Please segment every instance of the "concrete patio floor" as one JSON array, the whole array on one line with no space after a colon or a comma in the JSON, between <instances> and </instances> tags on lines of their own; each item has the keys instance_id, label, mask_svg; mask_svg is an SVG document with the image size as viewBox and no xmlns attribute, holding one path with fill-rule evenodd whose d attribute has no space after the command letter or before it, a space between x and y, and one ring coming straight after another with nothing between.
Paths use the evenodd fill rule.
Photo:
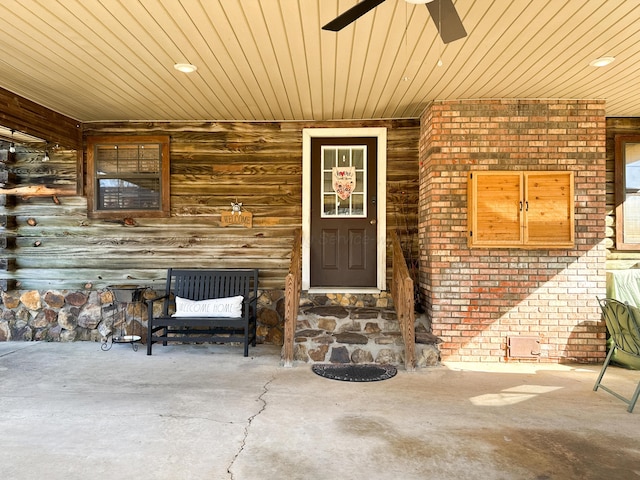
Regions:
<instances>
[{"instance_id":1,"label":"concrete patio floor","mask_svg":"<svg viewBox=\"0 0 640 480\"><path fill-rule=\"evenodd\" d=\"M0 343L0 478L5 480L42 479L209 479L213 480L426 479L640 479L640 406L630 415L622 402L603 391L591 391L601 365L494 364L456 363L406 373L402 368L394 378L379 382L353 383L330 380L315 375L307 364L288 368L280 366L279 347L258 346L244 359L240 347L211 345L159 346L149 358L143 346L136 352L128 345L116 345L104 352L98 343ZM640 372L611 367L605 378L608 384L631 396Z\"/></svg>"}]
</instances>

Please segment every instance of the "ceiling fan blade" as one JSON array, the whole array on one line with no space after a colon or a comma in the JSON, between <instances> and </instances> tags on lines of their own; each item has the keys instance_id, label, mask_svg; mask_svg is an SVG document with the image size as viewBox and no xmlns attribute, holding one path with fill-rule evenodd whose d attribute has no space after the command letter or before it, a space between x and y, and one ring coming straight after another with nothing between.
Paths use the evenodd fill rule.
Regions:
<instances>
[{"instance_id":1,"label":"ceiling fan blade","mask_svg":"<svg viewBox=\"0 0 640 480\"><path fill-rule=\"evenodd\" d=\"M434 0L426 5L433 20L439 32L443 42L446 44L468 35L457 12L453 4L453 0Z\"/></svg>"},{"instance_id":2,"label":"ceiling fan blade","mask_svg":"<svg viewBox=\"0 0 640 480\"><path fill-rule=\"evenodd\" d=\"M386 0L363 0L322 27L323 30L328 30L337 32L385 1Z\"/></svg>"}]
</instances>

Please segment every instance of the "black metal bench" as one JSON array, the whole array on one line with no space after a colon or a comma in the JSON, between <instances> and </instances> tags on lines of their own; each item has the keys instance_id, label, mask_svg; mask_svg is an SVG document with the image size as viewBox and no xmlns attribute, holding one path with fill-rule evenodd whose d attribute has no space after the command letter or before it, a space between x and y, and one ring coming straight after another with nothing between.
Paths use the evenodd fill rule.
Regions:
<instances>
[{"instance_id":1,"label":"black metal bench","mask_svg":"<svg viewBox=\"0 0 640 480\"><path fill-rule=\"evenodd\" d=\"M148 320L147 355L151 355L153 342L161 342L166 346L168 342L208 342L225 343L236 342L244 344L244 357L248 356L249 343L256 346L256 318L258 275L258 269L177 269L169 268L167 274L165 294L148 301ZM154 302L163 301L161 314L154 317Z\"/></svg>"}]
</instances>

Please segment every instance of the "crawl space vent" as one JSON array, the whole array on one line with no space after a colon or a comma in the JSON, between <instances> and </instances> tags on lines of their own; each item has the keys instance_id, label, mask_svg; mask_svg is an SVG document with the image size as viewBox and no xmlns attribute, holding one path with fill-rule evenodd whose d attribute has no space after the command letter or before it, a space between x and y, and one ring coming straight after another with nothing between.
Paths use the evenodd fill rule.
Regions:
<instances>
[{"instance_id":1,"label":"crawl space vent","mask_svg":"<svg viewBox=\"0 0 640 480\"><path fill-rule=\"evenodd\" d=\"M507 352L509 358L538 358L540 355L540 338L531 336L515 336L513 337L508 337L508 347Z\"/></svg>"}]
</instances>

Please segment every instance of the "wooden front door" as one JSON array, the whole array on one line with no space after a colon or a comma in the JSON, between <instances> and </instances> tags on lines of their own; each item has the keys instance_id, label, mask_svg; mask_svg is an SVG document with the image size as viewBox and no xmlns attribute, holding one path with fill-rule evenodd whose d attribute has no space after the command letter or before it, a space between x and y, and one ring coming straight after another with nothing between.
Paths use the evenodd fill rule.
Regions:
<instances>
[{"instance_id":1,"label":"wooden front door","mask_svg":"<svg viewBox=\"0 0 640 480\"><path fill-rule=\"evenodd\" d=\"M377 283L377 167L377 137L346 137L342 138L312 138L311 143L311 178L310 287L375 287Z\"/></svg>"}]
</instances>

